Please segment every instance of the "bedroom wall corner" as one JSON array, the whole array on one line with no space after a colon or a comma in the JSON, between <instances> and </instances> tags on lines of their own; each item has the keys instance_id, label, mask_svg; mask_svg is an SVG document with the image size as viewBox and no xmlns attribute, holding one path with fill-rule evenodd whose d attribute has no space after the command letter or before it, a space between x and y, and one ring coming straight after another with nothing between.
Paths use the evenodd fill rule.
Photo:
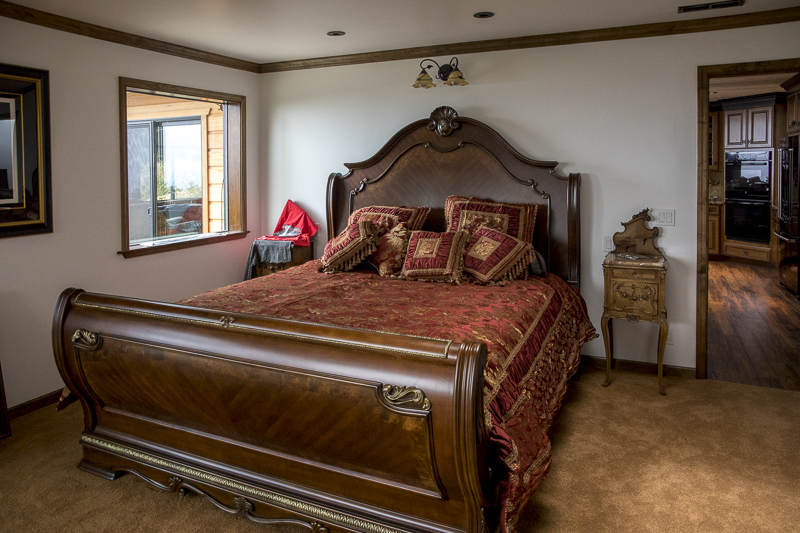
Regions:
<instances>
[{"instance_id":1,"label":"bedroom wall corner","mask_svg":"<svg viewBox=\"0 0 800 533\"><path fill-rule=\"evenodd\" d=\"M90 291L167 301L173 301L241 280L251 241L244 239L128 259L116 254L120 247L120 192L118 80L121 76L244 95L247 99L247 225L252 233L260 231L259 106L259 74L248 73L87 38L0 17L0 62L48 70L50 74L53 215L54 233L0 239L0 270L4 279L0 285L0 356L9 408L52 392L63 386L53 358L50 335L52 317L58 295L67 287L79 287Z\"/></svg>"}]
</instances>

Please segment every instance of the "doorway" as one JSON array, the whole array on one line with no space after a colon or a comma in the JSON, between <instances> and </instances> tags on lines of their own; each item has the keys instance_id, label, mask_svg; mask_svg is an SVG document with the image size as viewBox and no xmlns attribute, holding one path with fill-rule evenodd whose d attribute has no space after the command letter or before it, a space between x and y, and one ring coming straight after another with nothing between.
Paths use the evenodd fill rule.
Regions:
<instances>
[{"instance_id":1,"label":"doorway","mask_svg":"<svg viewBox=\"0 0 800 533\"><path fill-rule=\"evenodd\" d=\"M762 369L740 363L735 369L725 369L723 364L733 359L727 357L731 350L740 350L746 363L758 356L769 357L770 343L784 347L793 340L797 342L798 328L788 323L789 336L776 335L771 325L786 325L786 321L775 317L774 307L787 304L788 317L799 315L800 304L778 286L776 271L774 284L763 284L764 278L770 274L769 268L755 264L709 261L709 197L717 192L709 189L709 156L711 152L708 141L709 125L709 92L711 80L794 72L800 71L800 58L787 60L707 66L698 67L698 246L696 360L696 377L702 379L709 378L782 388L800 389L795 375L800 369L800 361L789 362L788 374L784 374L785 382L774 381L763 368L764 364L779 367L781 363L760 362ZM747 342L751 346L749 355L739 334L744 332L744 325L753 332ZM735 324L720 314L709 316L712 309L735 316L739 323ZM722 368L715 358L709 375L709 354L715 357L721 353L724 358ZM731 302L720 303L720 298L732 298ZM726 326L731 337L726 339Z\"/></svg>"}]
</instances>

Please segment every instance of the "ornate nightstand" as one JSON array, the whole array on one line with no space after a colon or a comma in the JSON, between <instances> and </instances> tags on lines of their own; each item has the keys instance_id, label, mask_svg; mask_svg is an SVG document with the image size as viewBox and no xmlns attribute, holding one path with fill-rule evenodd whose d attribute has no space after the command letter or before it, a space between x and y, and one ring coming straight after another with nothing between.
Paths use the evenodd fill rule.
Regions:
<instances>
[{"instance_id":1,"label":"ornate nightstand","mask_svg":"<svg viewBox=\"0 0 800 533\"><path fill-rule=\"evenodd\" d=\"M663 357L668 330L667 314L665 306L665 284L667 260L652 240L660 233L658 228L648 229L644 224L651 219L645 209L623 224L625 231L614 234L613 241L616 248L607 255L603 263L605 287L604 310L601 321L601 327L605 343L606 359L606 379L603 386L609 386L613 353L613 330L610 323L612 318L620 318L632 322L647 321L658 322L660 327L657 359L658 365L658 380L659 390L662 395L666 394L663 387Z\"/></svg>"}]
</instances>

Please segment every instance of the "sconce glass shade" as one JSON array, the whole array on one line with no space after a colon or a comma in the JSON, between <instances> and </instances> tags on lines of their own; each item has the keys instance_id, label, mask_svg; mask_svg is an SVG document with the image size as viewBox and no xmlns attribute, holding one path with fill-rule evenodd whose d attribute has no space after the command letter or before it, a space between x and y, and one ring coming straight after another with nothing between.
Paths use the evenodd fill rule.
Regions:
<instances>
[{"instance_id":1,"label":"sconce glass shade","mask_svg":"<svg viewBox=\"0 0 800 533\"><path fill-rule=\"evenodd\" d=\"M444 85L452 86L456 85L463 86L468 84L463 75L461 71L456 67L449 75L447 79L444 83Z\"/></svg>"},{"instance_id":2,"label":"sconce glass shade","mask_svg":"<svg viewBox=\"0 0 800 533\"><path fill-rule=\"evenodd\" d=\"M433 80L430 76L425 69L422 69L415 82L411 87L418 88L426 88L437 87Z\"/></svg>"}]
</instances>

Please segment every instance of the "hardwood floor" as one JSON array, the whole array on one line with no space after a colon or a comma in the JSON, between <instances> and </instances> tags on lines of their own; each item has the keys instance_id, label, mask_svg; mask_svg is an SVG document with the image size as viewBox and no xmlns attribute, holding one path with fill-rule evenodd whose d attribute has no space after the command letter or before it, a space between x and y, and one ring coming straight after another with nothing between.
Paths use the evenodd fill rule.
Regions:
<instances>
[{"instance_id":1,"label":"hardwood floor","mask_svg":"<svg viewBox=\"0 0 800 533\"><path fill-rule=\"evenodd\" d=\"M708 378L712 379L796 391L800 391L800 301L778 283L777 271L773 268L730 261L709 261L708 368Z\"/></svg>"}]
</instances>

